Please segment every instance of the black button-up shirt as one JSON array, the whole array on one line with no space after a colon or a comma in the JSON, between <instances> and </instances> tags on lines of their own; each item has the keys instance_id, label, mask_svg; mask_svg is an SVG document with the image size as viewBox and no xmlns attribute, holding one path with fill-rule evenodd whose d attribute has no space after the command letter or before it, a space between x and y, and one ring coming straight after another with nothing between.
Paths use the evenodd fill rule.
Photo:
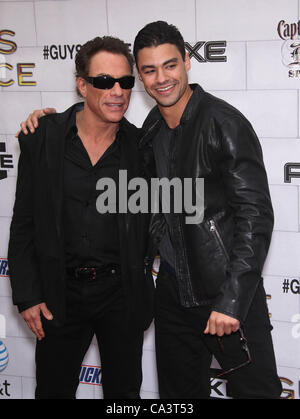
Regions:
<instances>
[{"instance_id":1,"label":"black button-up shirt","mask_svg":"<svg viewBox=\"0 0 300 419\"><path fill-rule=\"evenodd\" d=\"M170 172L170 149L171 143L176 132L176 128L171 130L163 120L159 131L155 137L153 141L153 150L155 158L157 174L159 178L166 178L171 179ZM172 240L170 231L172 223L172 215L164 212L165 224L165 232L160 242L159 247L160 258L166 261L175 269L175 252ZM163 198L160 194L160 199L164 199Z\"/></svg>"},{"instance_id":2,"label":"black button-up shirt","mask_svg":"<svg viewBox=\"0 0 300 419\"><path fill-rule=\"evenodd\" d=\"M64 243L66 262L66 267L78 267L82 266L95 267L108 263L120 263L120 250L117 214L106 213L101 215L96 209L96 201L101 191L96 190L97 181L104 177L113 179L118 186L120 156L119 141L119 131L115 140L108 148L93 167L88 154L78 134L76 124L76 111L73 116L67 131L64 164L64 198L63 209Z\"/></svg>"}]
</instances>

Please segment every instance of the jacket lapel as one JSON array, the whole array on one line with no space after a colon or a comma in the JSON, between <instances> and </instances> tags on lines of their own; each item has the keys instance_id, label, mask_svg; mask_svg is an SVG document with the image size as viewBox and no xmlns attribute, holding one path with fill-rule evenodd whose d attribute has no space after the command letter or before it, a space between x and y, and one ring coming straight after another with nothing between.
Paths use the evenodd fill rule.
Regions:
<instances>
[{"instance_id":1,"label":"jacket lapel","mask_svg":"<svg viewBox=\"0 0 300 419\"><path fill-rule=\"evenodd\" d=\"M128 133L122 132L120 140L120 162L119 171L123 170L126 171L127 177L127 182L126 186L127 192L127 205L128 203L128 183L130 179L135 175L133 174L138 172L135 169L137 162L135 161L136 153L131 148L131 144ZM130 219L128 211L125 213L119 213L118 220L119 218L119 223L120 231L124 231L124 228L128 233Z\"/></svg>"},{"instance_id":2,"label":"jacket lapel","mask_svg":"<svg viewBox=\"0 0 300 419\"><path fill-rule=\"evenodd\" d=\"M128 210L128 200L130 196L134 191L128 191L128 184L131 178L140 176L140 169L139 171L140 164L138 151L137 134L135 130L131 131L130 126L123 124L120 140L120 165L119 170L126 170L127 176L127 182L126 186L127 190L127 213L118 213L119 232L123 269L127 269L128 260L130 253L128 247L128 237L135 238L139 229L139 224L140 217L130 213ZM135 223L132 222L132 217L135 217ZM135 261L131 262L135 264Z\"/></svg>"},{"instance_id":3,"label":"jacket lapel","mask_svg":"<svg viewBox=\"0 0 300 419\"><path fill-rule=\"evenodd\" d=\"M72 116L74 109L79 104L76 104L63 113L54 115L49 120L46 126L45 139L46 162L47 166L49 191L54 212L56 230L59 238L61 238L62 230L62 216L63 194L64 164L64 155L66 139L66 132L69 120Z\"/></svg>"},{"instance_id":4,"label":"jacket lapel","mask_svg":"<svg viewBox=\"0 0 300 419\"><path fill-rule=\"evenodd\" d=\"M63 189L63 166L65 143L65 131L51 121L52 122L47 125L45 142L47 167L48 173L48 180L49 190L54 211L56 229L59 237L61 236L61 215L62 211Z\"/></svg>"}]
</instances>

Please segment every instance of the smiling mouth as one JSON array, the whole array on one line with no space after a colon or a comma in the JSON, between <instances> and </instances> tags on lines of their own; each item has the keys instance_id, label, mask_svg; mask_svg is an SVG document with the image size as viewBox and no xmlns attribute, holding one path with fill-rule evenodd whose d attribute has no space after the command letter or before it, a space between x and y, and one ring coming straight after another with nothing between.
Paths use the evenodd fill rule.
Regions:
<instances>
[{"instance_id":1,"label":"smiling mouth","mask_svg":"<svg viewBox=\"0 0 300 419\"><path fill-rule=\"evenodd\" d=\"M171 92L174 88L176 84L177 83L173 83L168 85L167 86L155 88L156 91L160 94L167 94Z\"/></svg>"},{"instance_id":2,"label":"smiling mouth","mask_svg":"<svg viewBox=\"0 0 300 419\"><path fill-rule=\"evenodd\" d=\"M106 105L112 108L119 109L123 107L124 103L106 103Z\"/></svg>"}]
</instances>

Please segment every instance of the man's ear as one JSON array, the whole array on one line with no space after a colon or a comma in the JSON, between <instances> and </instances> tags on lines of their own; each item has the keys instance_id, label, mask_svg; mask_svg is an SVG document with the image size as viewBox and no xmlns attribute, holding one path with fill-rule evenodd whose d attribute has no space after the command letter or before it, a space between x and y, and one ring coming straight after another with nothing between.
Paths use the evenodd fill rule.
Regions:
<instances>
[{"instance_id":1,"label":"man's ear","mask_svg":"<svg viewBox=\"0 0 300 419\"><path fill-rule=\"evenodd\" d=\"M191 64L189 54L187 51L185 54L185 62L184 60L186 71L189 71L191 67Z\"/></svg>"},{"instance_id":2,"label":"man's ear","mask_svg":"<svg viewBox=\"0 0 300 419\"><path fill-rule=\"evenodd\" d=\"M79 93L80 91L81 96L85 98L86 96L87 84L86 80L85 80L81 77L77 77L76 82Z\"/></svg>"},{"instance_id":3,"label":"man's ear","mask_svg":"<svg viewBox=\"0 0 300 419\"><path fill-rule=\"evenodd\" d=\"M142 81L142 77L138 67L137 61L136 64L135 70L136 74L138 77L140 81Z\"/></svg>"},{"instance_id":4,"label":"man's ear","mask_svg":"<svg viewBox=\"0 0 300 419\"><path fill-rule=\"evenodd\" d=\"M136 73L140 81L142 81L142 77L137 67L136 68Z\"/></svg>"}]
</instances>

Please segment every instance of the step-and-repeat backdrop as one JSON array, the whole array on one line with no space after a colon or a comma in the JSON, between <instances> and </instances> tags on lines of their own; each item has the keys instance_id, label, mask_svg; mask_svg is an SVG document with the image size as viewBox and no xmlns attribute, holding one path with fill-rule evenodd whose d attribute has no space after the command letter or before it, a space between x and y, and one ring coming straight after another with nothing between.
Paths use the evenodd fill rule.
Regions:
<instances>
[{"instance_id":1,"label":"step-and-repeat backdrop","mask_svg":"<svg viewBox=\"0 0 300 419\"><path fill-rule=\"evenodd\" d=\"M253 125L259 137L263 149L275 214L275 226L270 251L264 269L264 277L279 374L283 384L282 398L299 398L300 376L300 211L299 191L300 176L300 0L79 0L25 1L0 0L0 399L33 398L35 385L34 349L35 340L12 304L7 261L7 251L16 180L19 151L15 136L20 123L32 110L50 106L62 111L78 100L74 86L74 57L81 44L96 36L110 35L117 36L132 46L137 31L150 21L165 20L176 25L183 34L191 60L190 81L199 83L205 89L231 103L243 112ZM102 398L101 365L96 342L92 342L81 369L77 398ZM158 398L153 325L145 334L143 358L143 373L142 398ZM143 85L138 81L133 90L131 104L126 117L139 127L154 103L143 90ZM212 383L212 396L226 399L226 381L214 379Z\"/></svg>"}]
</instances>

